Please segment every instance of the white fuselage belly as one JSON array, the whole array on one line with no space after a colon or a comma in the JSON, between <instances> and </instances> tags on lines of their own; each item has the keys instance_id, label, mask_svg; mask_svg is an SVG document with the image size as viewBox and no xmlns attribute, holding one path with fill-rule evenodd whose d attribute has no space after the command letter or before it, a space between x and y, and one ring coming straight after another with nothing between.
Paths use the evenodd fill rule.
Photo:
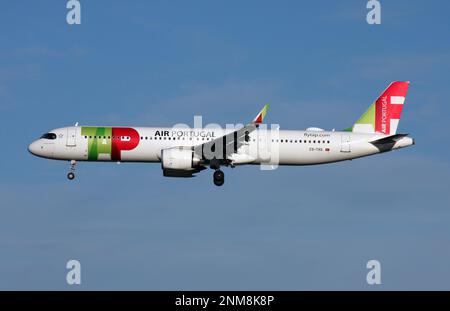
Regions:
<instances>
[{"instance_id":1,"label":"white fuselage belly","mask_svg":"<svg viewBox=\"0 0 450 311\"><path fill-rule=\"evenodd\" d=\"M362 134L349 132L325 131L298 131L286 130L270 131L256 130L250 134L249 144L239 148L237 155L241 155L248 160L236 161L235 165L244 164L257 164L271 162L281 165L308 165L342 161L374 154L380 151L369 142L386 135L376 134ZM122 150L120 162L160 162L161 150L173 147L201 145L209 140L217 139L230 131L218 129L185 129L163 128L133 127L139 134L139 142L133 150ZM47 158L62 160L90 161L88 144L94 138L81 134L81 127L70 127L54 130L58 138L51 142L41 141L41 148L47 148L48 152L43 156ZM97 146L110 144L112 137L103 136L95 138ZM109 155L100 153L94 161L116 161ZM124 140L130 139L123 136Z\"/></svg>"}]
</instances>

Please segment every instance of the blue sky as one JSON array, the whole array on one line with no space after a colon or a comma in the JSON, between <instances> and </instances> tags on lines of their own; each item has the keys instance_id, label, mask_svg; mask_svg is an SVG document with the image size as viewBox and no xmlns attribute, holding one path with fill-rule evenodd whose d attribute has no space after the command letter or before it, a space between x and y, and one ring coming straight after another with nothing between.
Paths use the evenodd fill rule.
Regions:
<instances>
[{"instance_id":1,"label":"blue sky","mask_svg":"<svg viewBox=\"0 0 450 311\"><path fill-rule=\"evenodd\" d=\"M82 1L82 25L67 26L65 1L3 1L0 12L0 123L4 140L0 162L0 289L99 289L202 290L242 289L269 290L350 289L449 289L450 268L449 117L448 92L450 65L449 1L382 1L382 25L370 27L366 22L366 1ZM193 123L193 115L202 115L205 123L246 123L267 102L272 104L266 121L280 124L282 129L303 129L310 126L341 129L351 125L392 80L412 81L399 129L416 137L416 146L395 152L343 163L320 166L284 168L269 172L253 167L226 169L227 184L220 189L212 185L210 170L193 179L164 179L159 165L87 163L78 164L76 182L66 181L67 163L33 158L26 150L28 144L49 129L74 124L156 126L170 126L176 123ZM366 262L372 258L381 261L383 284L375 288L366 285ZM78 259L82 266L82 286L70 287L65 282L67 260Z\"/></svg>"}]
</instances>

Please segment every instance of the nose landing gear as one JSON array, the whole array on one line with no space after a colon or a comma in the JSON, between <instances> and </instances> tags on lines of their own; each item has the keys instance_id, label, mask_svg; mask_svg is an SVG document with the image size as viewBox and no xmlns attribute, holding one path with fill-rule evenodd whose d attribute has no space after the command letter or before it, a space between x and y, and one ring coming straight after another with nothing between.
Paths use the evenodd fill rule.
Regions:
<instances>
[{"instance_id":1,"label":"nose landing gear","mask_svg":"<svg viewBox=\"0 0 450 311\"><path fill-rule=\"evenodd\" d=\"M67 175L67 177L69 180L73 180L75 178L75 174L74 174L76 167L76 162L75 160L71 160L70 163L70 171Z\"/></svg>"},{"instance_id":2,"label":"nose landing gear","mask_svg":"<svg viewBox=\"0 0 450 311\"><path fill-rule=\"evenodd\" d=\"M220 169L216 169L213 175L213 181L216 186L222 186L224 183L224 173Z\"/></svg>"}]
</instances>

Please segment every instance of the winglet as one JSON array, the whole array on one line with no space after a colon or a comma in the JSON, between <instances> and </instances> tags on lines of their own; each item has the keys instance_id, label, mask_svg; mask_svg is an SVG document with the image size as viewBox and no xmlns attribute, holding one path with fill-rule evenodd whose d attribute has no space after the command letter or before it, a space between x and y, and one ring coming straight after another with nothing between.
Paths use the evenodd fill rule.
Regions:
<instances>
[{"instance_id":1,"label":"winglet","mask_svg":"<svg viewBox=\"0 0 450 311\"><path fill-rule=\"evenodd\" d=\"M255 118L252 122L254 124L261 124L266 115L270 105L268 104L267 103L264 107Z\"/></svg>"}]
</instances>

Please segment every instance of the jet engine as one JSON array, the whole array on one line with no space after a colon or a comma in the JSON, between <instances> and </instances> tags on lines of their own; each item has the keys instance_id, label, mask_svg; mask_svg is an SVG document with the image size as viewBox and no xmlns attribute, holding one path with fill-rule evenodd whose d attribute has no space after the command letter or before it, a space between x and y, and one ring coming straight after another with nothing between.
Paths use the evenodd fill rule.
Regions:
<instances>
[{"instance_id":1,"label":"jet engine","mask_svg":"<svg viewBox=\"0 0 450 311\"><path fill-rule=\"evenodd\" d=\"M176 147L161 150L161 163L163 171L163 176L174 177L192 177L192 174L200 171L205 168L200 165L201 161L195 154L193 150Z\"/></svg>"}]
</instances>

